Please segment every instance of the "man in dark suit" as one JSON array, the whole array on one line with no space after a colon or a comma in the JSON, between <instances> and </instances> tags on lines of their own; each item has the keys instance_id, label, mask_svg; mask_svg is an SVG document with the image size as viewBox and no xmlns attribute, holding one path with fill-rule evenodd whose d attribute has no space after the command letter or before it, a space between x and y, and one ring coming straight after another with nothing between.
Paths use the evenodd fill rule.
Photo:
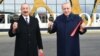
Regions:
<instances>
[{"instance_id":1,"label":"man in dark suit","mask_svg":"<svg viewBox=\"0 0 100 56\"><path fill-rule=\"evenodd\" d=\"M57 17L55 21L54 20L54 24L52 21L49 21L48 26L48 32L51 33L57 32L57 56L80 56L80 52L79 41L79 34L82 34L86 32L85 26L83 22L82 24L82 20L80 16L72 13L71 7L70 3L64 3L62 6L63 14Z\"/></svg>"},{"instance_id":2,"label":"man in dark suit","mask_svg":"<svg viewBox=\"0 0 100 56\"><path fill-rule=\"evenodd\" d=\"M21 5L21 15L19 16L19 20L17 22L13 22L11 25L11 27L9 31L9 36L11 37L16 36L15 47L15 52L14 56L37 56L41 54L43 54L43 48L41 36L39 27L38 20L36 18L32 17L29 15L30 11L29 5L25 3Z\"/></svg>"}]
</instances>

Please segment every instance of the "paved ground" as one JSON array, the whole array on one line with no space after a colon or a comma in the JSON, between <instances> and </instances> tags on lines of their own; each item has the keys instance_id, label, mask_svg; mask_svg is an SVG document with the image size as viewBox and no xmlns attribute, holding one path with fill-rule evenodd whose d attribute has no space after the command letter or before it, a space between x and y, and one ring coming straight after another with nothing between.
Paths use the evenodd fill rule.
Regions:
<instances>
[{"instance_id":1,"label":"paved ground","mask_svg":"<svg viewBox=\"0 0 100 56\"><path fill-rule=\"evenodd\" d=\"M80 39L81 55L82 56L100 56L100 33L95 33L97 32L93 33L88 33L84 35L81 36ZM13 56L14 52L14 44L15 38L9 38L8 35L0 35L0 56ZM48 35L50 34L42 34L43 43L44 47L45 56L56 56L56 35L54 34Z\"/></svg>"}]
</instances>

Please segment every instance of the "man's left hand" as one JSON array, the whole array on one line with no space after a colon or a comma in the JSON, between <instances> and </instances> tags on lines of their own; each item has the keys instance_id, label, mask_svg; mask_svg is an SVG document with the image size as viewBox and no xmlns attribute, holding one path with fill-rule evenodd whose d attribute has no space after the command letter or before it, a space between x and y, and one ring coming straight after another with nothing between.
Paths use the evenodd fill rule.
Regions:
<instances>
[{"instance_id":1,"label":"man's left hand","mask_svg":"<svg viewBox=\"0 0 100 56\"><path fill-rule=\"evenodd\" d=\"M44 56L43 50L41 49L38 50L38 55L40 56Z\"/></svg>"}]
</instances>

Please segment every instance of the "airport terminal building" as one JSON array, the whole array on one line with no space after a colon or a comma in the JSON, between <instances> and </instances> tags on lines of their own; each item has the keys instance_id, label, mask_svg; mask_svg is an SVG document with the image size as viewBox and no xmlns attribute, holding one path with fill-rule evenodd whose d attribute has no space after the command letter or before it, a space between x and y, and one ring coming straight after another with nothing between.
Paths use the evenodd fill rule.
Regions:
<instances>
[{"instance_id":1,"label":"airport terminal building","mask_svg":"<svg viewBox=\"0 0 100 56\"><path fill-rule=\"evenodd\" d=\"M30 6L31 10L31 14L36 16L39 21L40 28L47 28L47 25L48 19L52 17L54 20L58 15L62 14L62 12L61 5L66 2L70 2L72 6L72 9L73 13L78 14L84 19L85 19L84 22L85 22L87 27L100 27L100 0L0 0L0 29L9 29L11 19L13 19L13 15L18 14L16 15L20 15L20 7L22 3L28 3Z\"/></svg>"}]
</instances>

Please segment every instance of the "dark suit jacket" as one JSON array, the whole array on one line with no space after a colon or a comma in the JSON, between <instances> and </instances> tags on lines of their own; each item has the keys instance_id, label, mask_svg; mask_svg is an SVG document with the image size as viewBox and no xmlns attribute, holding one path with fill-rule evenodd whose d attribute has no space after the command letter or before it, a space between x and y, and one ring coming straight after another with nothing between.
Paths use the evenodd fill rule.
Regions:
<instances>
[{"instance_id":1,"label":"dark suit jacket","mask_svg":"<svg viewBox=\"0 0 100 56\"><path fill-rule=\"evenodd\" d=\"M72 13L68 16L70 17L68 17L63 14L57 17L55 21L54 20L54 24L51 30L51 28L48 28L48 32L51 33L57 32L57 56L80 56L80 52L79 41L79 34L83 34L87 31L86 30L85 28L83 32L80 32L79 29L81 27L78 28L74 36L70 36L71 32L72 34L73 28L74 30L76 26L79 22L80 21L82 20L80 16L79 18L79 16Z\"/></svg>"},{"instance_id":2,"label":"dark suit jacket","mask_svg":"<svg viewBox=\"0 0 100 56\"><path fill-rule=\"evenodd\" d=\"M30 16L30 22L28 25L26 22L22 16L22 14L19 18L18 23L18 30L17 28L16 33L13 33L12 30L12 26L13 22L11 25L11 27L9 31L9 36L11 37L16 36L15 47L15 56L38 56L38 49L43 49L41 37L39 26L38 21L36 18Z\"/></svg>"}]
</instances>

